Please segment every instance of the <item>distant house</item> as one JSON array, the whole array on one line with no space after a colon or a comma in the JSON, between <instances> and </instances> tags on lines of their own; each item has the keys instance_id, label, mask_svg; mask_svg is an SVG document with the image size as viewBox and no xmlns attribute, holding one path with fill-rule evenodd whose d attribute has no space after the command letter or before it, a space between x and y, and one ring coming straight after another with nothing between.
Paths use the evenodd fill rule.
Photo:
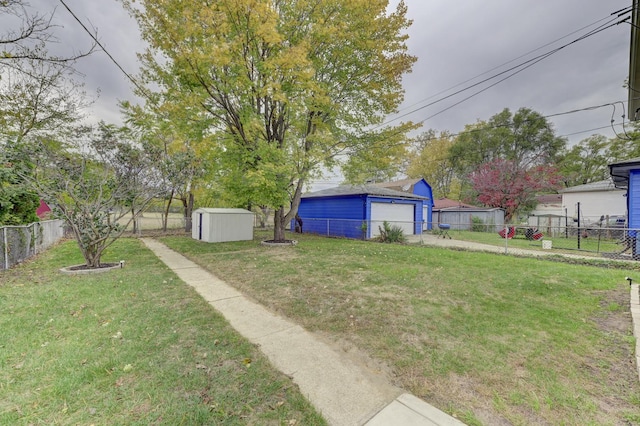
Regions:
<instances>
[{"instance_id":1,"label":"distant house","mask_svg":"<svg viewBox=\"0 0 640 426\"><path fill-rule=\"evenodd\" d=\"M499 208L484 208L474 206L446 198L441 198L434 201L433 218L434 224L450 224L450 229L465 230L471 230L473 225L474 217L482 221L482 223L489 226L491 231L501 229L504 225L504 210Z\"/></svg>"},{"instance_id":2,"label":"distant house","mask_svg":"<svg viewBox=\"0 0 640 426\"><path fill-rule=\"evenodd\" d=\"M562 197L562 207L571 222L577 221L579 213L581 223L588 224L599 222L602 217L625 217L627 210L626 190L617 188L612 179L605 180L567 188L559 191Z\"/></svg>"},{"instance_id":3,"label":"distant house","mask_svg":"<svg viewBox=\"0 0 640 426\"><path fill-rule=\"evenodd\" d=\"M536 197L538 203L535 209L529 213L528 221L528 225L539 230L547 235L554 236L560 234L567 225L567 217L565 209L563 205L561 194L547 194Z\"/></svg>"},{"instance_id":4,"label":"distant house","mask_svg":"<svg viewBox=\"0 0 640 426\"><path fill-rule=\"evenodd\" d=\"M45 201L41 199L40 202L39 206L36 210L36 214L41 220L46 219L50 217L52 211Z\"/></svg>"},{"instance_id":5,"label":"distant house","mask_svg":"<svg viewBox=\"0 0 640 426\"><path fill-rule=\"evenodd\" d=\"M535 209L530 213L533 216L558 215L564 216L564 211L561 194L547 194L536 197L537 205Z\"/></svg>"},{"instance_id":6,"label":"distant house","mask_svg":"<svg viewBox=\"0 0 640 426\"><path fill-rule=\"evenodd\" d=\"M302 232L351 238L371 238L379 235L379 227L386 221L393 225L400 226L407 235L422 233L424 204L432 201L426 197L407 192L394 190L371 184L369 185L343 185L328 189L305 194L301 198L298 214ZM292 220L292 229L297 225Z\"/></svg>"},{"instance_id":7,"label":"distant house","mask_svg":"<svg viewBox=\"0 0 640 426\"><path fill-rule=\"evenodd\" d=\"M428 230L432 229L432 214L434 206L433 192L431 187L424 178L419 178L417 179L407 179L398 181L379 183L374 184L377 186L424 197L425 199L423 205L423 215L424 223L423 230Z\"/></svg>"}]
</instances>

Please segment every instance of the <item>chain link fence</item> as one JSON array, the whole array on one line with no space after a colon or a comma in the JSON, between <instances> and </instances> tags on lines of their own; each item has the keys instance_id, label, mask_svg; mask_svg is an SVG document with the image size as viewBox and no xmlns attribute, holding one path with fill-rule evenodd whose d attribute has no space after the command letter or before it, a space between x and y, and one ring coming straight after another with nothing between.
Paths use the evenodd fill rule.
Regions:
<instances>
[{"instance_id":1,"label":"chain link fence","mask_svg":"<svg viewBox=\"0 0 640 426\"><path fill-rule=\"evenodd\" d=\"M166 231L185 231L186 219L183 214L177 213L170 213L166 218L162 213L156 212L145 212L138 216L135 220L131 220L131 216L127 214L121 217L116 214L111 214L112 220L123 226L127 226L126 231L138 236L149 235L154 235L158 232L164 230L166 220ZM114 219L119 217L119 219Z\"/></svg>"},{"instance_id":2,"label":"chain link fence","mask_svg":"<svg viewBox=\"0 0 640 426\"><path fill-rule=\"evenodd\" d=\"M495 226L487 227L493 229L484 229L480 224L470 227L466 227L461 224L434 224L435 231L431 233L431 237L456 240L478 245L489 246L490 250L514 254L566 254L584 257L601 257L622 260L640 260L640 230L627 229L622 222L617 226L609 226L605 223L596 222L581 227L570 221L569 226L546 226L541 228L527 224L517 225L506 225L497 230Z\"/></svg>"},{"instance_id":3,"label":"chain link fence","mask_svg":"<svg viewBox=\"0 0 640 426\"><path fill-rule=\"evenodd\" d=\"M383 221L379 220L363 220L320 218L302 218L298 220L291 221L291 231L297 232L310 233L318 235L349 238L356 239L367 239L374 238L380 234L380 228L383 227ZM405 236L420 234L427 231L427 224L422 222L398 221L387 221L389 225L398 227L402 229Z\"/></svg>"},{"instance_id":4,"label":"chain link fence","mask_svg":"<svg viewBox=\"0 0 640 426\"><path fill-rule=\"evenodd\" d=\"M60 220L50 220L48 221L38 222L23 226L6 226L0 228L0 270L8 269L18 264L43 251L63 238L65 234L64 227L64 221Z\"/></svg>"},{"instance_id":5,"label":"chain link fence","mask_svg":"<svg viewBox=\"0 0 640 426\"><path fill-rule=\"evenodd\" d=\"M572 221L568 221L569 226L560 225L560 221L541 227L527 224L511 225L486 224L474 220L463 223L436 223L397 221L387 221L392 226L401 227L409 243L426 244L511 254L532 255L545 255L560 254L581 257L605 258L623 260L640 260L640 230L629 229L624 226L624 220L597 221L581 226ZM302 218L300 222L292 221L291 231L334 237L340 237L366 240L374 238L380 233L381 221L369 221L342 219L318 219Z\"/></svg>"}]
</instances>

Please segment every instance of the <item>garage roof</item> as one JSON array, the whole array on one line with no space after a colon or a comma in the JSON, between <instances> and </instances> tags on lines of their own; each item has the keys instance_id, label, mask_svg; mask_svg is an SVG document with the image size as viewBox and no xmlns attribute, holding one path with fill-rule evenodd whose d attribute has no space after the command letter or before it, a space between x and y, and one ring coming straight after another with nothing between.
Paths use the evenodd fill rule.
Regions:
<instances>
[{"instance_id":1,"label":"garage roof","mask_svg":"<svg viewBox=\"0 0 640 426\"><path fill-rule=\"evenodd\" d=\"M612 179L607 179L600 181L592 182L587 184L579 185L563 189L558 192L562 193L592 192L609 191L617 190Z\"/></svg>"},{"instance_id":2,"label":"garage roof","mask_svg":"<svg viewBox=\"0 0 640 426\"><path fill-rule=\"evenodd\" d=\"M302 198L337 197L335 196L366 195L370 195L391 198L418 199L429 199L425 197L417 195L389 189L375 185L341 185L336 187L309 193L302 195Z\"/></svg>"}]
</instances>

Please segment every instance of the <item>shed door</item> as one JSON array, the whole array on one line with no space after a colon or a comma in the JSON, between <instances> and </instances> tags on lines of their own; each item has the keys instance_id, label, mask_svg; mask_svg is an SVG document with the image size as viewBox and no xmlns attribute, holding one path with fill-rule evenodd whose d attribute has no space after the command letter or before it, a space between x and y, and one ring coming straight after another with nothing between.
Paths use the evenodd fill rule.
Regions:
<instances>
[{"instance_id":1,"label":"shed door","mask_svg":"<svg viewBox=\"0 0 640 426\"><path fill-rule=\"evenodd\" d=\"M371 237L379 235L379 227L382 227L383 223L385 220L393 226L400 226L404 231L405 235L414 235L414 225L415 217L413 204L378 203L371 203Z\"/></svg>"}]
</instances>

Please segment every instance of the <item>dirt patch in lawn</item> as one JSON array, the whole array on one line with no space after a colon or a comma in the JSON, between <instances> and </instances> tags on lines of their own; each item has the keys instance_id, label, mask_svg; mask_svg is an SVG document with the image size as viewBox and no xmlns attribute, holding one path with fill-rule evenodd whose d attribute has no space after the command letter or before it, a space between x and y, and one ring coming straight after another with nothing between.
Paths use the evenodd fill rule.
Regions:
<instances>
[{"instance_id":1,"label":"dirt patch in lawn","mask_svg":"<svg viewBox=\"0 0 640 426\"><path fill-rule=\"evenodd\" d=\"M601 292L597 293L601 298L600 305L603 309L603 314L593 319L600 329L608 333L620 333L628 335L632 335L632 322L630 310L630 294L624 291L614 290L616 291Z\"/></svg>"},{"instance_id":2,"label":"dirt patch in lawn","mask_svg":"<svg viewBox=\"0 0 640 426\"><path fill-rule=\"evenodd\" d=\"M606 370L604 379L608 382L609 388L624 399L628 401L634 398L634 391L637 387L638 378L633 347L628 343L633 334L633 324L630 309L630 295L628 291L619 290L598 293L601 297L600 304L602 308L601 313L592 319L604 333L604 338L606 342L606 350L600 350L592 359L587 361L585 367L596 372ZM599 409L605 413L614 413L623 411L629 407L621 404L619 399L602 397L599 401ZM616 358L625 360L625 362L609 362L609 354L617 354Z\"/></svg>"}]
</instances>

